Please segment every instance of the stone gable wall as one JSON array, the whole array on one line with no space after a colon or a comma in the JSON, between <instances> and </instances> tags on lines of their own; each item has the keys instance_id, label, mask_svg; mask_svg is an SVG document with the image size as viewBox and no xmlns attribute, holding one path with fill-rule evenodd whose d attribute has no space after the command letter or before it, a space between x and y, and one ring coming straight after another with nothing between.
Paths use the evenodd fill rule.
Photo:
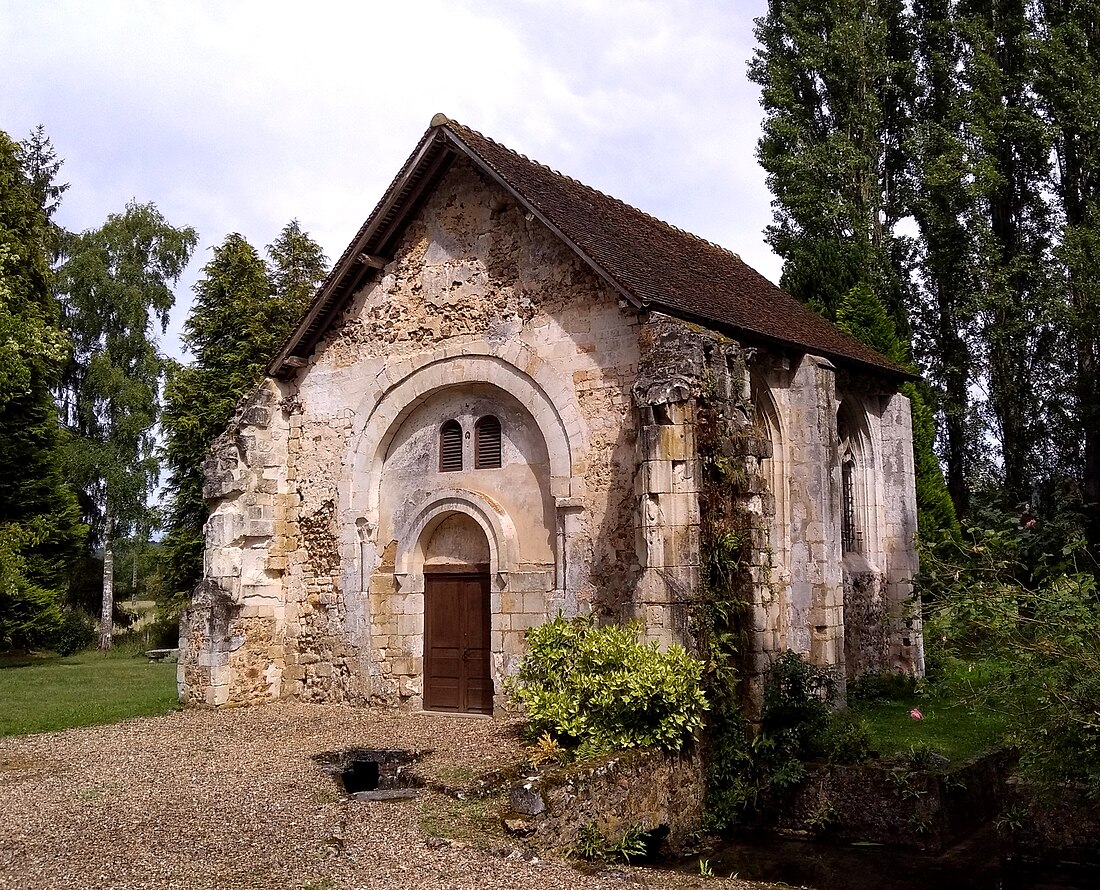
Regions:
<instances>
[{"instance_id":1,"label":"stone gable wall","mask_svg":"<svg viewBox=\"0 0 1100 890\"><path fill-rule=\"evenodd\" d=\"M494 591L494 671L501 677L515 666L525 629L557 612L598 611L619 619L640 571L634 549L634 456L636 423L631 394L638 363L637 315L573 253L464 160L458 160L406 230L386 269L357 293L294 381L276 385L282 470L264 515L273 525L246 547L272 572L270 589L279 593L270 609L258 590L231 581L245 555L240 536L218 532L240 522L261 495L255 448L237 461L234 491L214 490L209 560L235 563L229 573L215 574L240 609L238 636L250 637L241 621L262 620L253 630L266 642L237 649L232 675L255 678L245 684L235 679L226 701L251 702L288 694L315 700L366 702L373 698L419 704L424 595L395 565L407 543L398 541L390 516L372 513L366 489L379 461L363 454L374 447L385 461L387 439L408 417L385 415L403 386L425 388L470 379L511 391L507 373L520 374L555 410L526 405L539 425L557 426L569 455L547 442L569 472L546 482L549 518L540 532L551 553L511 565L507 587ZM244 437L264 444L271 433L242 416L216 449L216 461L232 462L232 440Z\"/></svg>"},{"instance_id":2,"label":"stone gable wall","mask_svg":"<svg viewBox=\"0 0 1100 890\"><path fill-rule=\"evenodd\" d=\"M859 395L873 443L873 561L873 579L856 585L841 553L837 370L825 358L750 348L712 331L630 306L552 233L464 159L459 157L406 228L385 268L356 293L294 380L261 383L216 444L207 467L207 586L185 618L179 680L181 700L216 705L254 703L288 695L316 701L422 703L425 603L424 550L440 522L461 513L471 551L490 554L491 670L500 707L504 682L524 650L524 632L558 613L594 612L610 621L641 617L652 640L691 643L692 610L700 594L700 424L707 411L717 412L718 449L739 484L734 496L747 548L743 561L750 642L747 671L756 693L772 656L788 647L843 674L846 655L858 665L923 669L919 622L902 614L916 564L913 548L915 509L908 405L904 397L872 387ZM487 412L502 420L504 468L442 473L436 451L440 423L460 418L466 432ZM859 389L858 375L847 375L842 386Z\"/></svg>"}]
</instances>

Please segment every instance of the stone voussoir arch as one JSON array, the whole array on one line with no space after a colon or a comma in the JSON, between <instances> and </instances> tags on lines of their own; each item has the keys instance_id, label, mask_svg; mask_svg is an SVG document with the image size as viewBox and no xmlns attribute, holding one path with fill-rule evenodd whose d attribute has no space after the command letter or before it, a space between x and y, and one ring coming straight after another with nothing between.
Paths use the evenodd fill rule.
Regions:
<instances>
[{"instance_id":1,"label":"stone voussoir arch","mask_svg":"<svg viewBox=\"0 0 1100 890\"><path fill-rule=\"evenodd\" d=\"M405 592L423 592L424 548L436 526L448 517L457 513L467 515L480 527L488 542L490 558L490 573L498 579L500 589L506 588L509 574L518 566L518 542L515 527L511 519L501 506L483 494L463 489L444 489L433 493L408 522L396 531L399 544L395 557L394 575Z\"/></svg>"},{"instance_id":2,"label":"stone voussoir arch","mask_svg":"<svg viewBox=\"0 0 1100 890\"><path fill-rule=\"evenodd\" d=\"M572 387L528 346L514 342L499 346L484 341L444 347L434 352L390 363L377 377L353 416L363 420L352 429L354 445L350 458L351 482L346 494L345 510L375 521L383 464L390 444L405 417L435 393L460 383L482 383L497 387L517 399L530 412L543 437L549 457L552 495L557 498L577 497L583 485L583 474L577 474L576 468L582 467L587 447L585 428Z\"/></svg>"}]
</instances>

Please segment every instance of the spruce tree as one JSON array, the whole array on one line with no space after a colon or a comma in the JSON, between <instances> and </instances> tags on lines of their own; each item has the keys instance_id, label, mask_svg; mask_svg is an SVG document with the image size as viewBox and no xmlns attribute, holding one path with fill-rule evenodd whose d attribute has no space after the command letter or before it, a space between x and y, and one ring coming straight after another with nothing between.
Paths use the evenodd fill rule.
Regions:
<instances>
[{"instance_id":1,"label":"spruce tree","mask_svg":"<svg viewBox=\"0 0 1100 890\"><path fill-rule=\"evenodd\" d=\"M57 626L70 565L76 559L87 528L82 525L76 498L64 482L62 440L51 393L70 350L51 293L52 279L48 261L49 231L33 186L22 167L19 146L0 131L0 473L4 478L0 490L0 649L45 644Z\"/></svg>"},{"instance_id":2,"label":"spruce tree","mask_svg":"<svg viewBox=\"0 0 1100 890\"><path fill-rule=\"evenodd\" d=\"M224 430L241 398L251 392L303 311L326 272L327 262L319 246L292 220L267 249L272 264L266 264L255 249L239 234L230 234L215 250L195 288L196 299L185 327L184 344L194 357L193 364L172 366L166 392L164 457L170 474L167 486L172 498L163 550L166 562L165 574L177 605L184 604L203 574L203 529L208 513L202 494L204 458L213 440Z\"/></svg>"}]
</instances>

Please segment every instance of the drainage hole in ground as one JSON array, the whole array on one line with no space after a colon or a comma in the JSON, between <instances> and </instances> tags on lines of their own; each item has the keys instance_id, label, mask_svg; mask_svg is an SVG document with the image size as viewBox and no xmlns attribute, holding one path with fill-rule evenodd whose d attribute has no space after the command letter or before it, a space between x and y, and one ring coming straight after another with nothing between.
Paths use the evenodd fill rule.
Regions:
<instances>
[{"instance_id":1,"label":"drainage hole in ground","mask_svg":"<svg viewBox=\"0 0 1100 890\"><path fill-rule=\"evenodd\" d=\"M422 782L409 768L423 756L424 752L403 749L374 749L352 748L339 751L320 754L314 758L348 796L357 800L395 800L413 798Z\"/></svg>"}]
</instances>

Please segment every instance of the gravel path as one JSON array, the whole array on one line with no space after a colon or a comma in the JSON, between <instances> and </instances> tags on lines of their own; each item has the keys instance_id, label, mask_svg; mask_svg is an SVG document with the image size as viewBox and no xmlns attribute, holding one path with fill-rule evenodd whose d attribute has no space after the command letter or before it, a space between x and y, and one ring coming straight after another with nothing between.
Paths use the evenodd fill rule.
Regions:
<instances>
[{"instance_id":1,"label":"gravel path","mask_svg":"<svg viewBox=\"0 0 1100 890\"><path fill-rule=\"evenodd\" d=\"M498 817L487 802L461 802L426 789L410 802L349 801L311 758L314 754L350 747L434 749L419 765L422 772L454 783L519 760L516 727L509 723L287 702L253 709L181 712L114 725L0 739L0 888L103 888L317 890L453 888L637 888L640 883L663 890L705 886L701 879L643 870L617 870L584 876L563 861L508 859L509 840L493 833ZM706 887L764 887L743 882L706 880Z\"/></svg>"}]
</instances>

